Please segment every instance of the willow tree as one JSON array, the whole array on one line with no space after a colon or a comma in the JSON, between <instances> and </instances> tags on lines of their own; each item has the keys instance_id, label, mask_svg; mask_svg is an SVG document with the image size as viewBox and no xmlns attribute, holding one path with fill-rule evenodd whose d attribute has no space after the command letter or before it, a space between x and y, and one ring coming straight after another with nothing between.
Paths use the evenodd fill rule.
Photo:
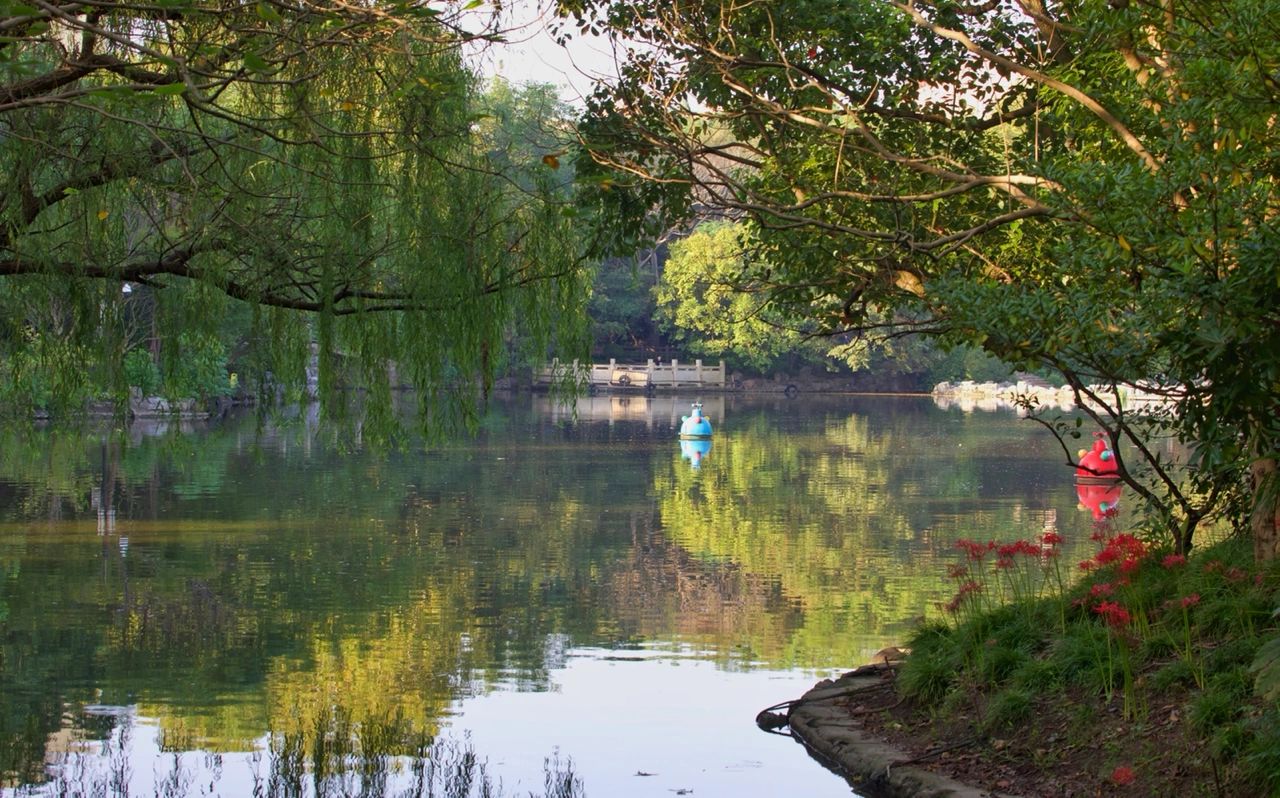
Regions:
<instances>
[{"instance_id":1,"label":"willow tree","mask_svg":"<svg viewBox=\"0 0 1280 798\"><path fill-rule=\"evenodd\" d=\"M909 2L905 0L808 0L745 3L564 0L565 25L604 28L626 42L617 80L591 97L580 131L589 159L580 174L615 248L690 217L731 217L748 223L761 251L738 276L738 288L769 299L781 311L817 320L826 332L914 330L980 346L1014 366L1056 368L1123 455L1124 478L1154 508L1157 522L1184 551L1201 523L1224 509L1243 526L1250 513L1258 557L1280 554L1275 467L1280 431L1280 273L1277 263L1280 7L1275 0L1018 0ZM1162 393L1169 410L1139 413L1126 404L1124 388ZM1175 463L1156 436L1165 433L1190 445L1194 456Z\"/></svg>"},{"instance_id":2,"label":"willow tree","mask_svg":"<svg viewBox=\"0 0 1280 798\"><path fill-rule=\"evenodd\" d=\"M494 35L494 29L464 31L470 9L443 3L177 0L85 3L68 0L0 0L0 389L12 404L65 403L96 387L119 399L125 395L125 353L150 345L167 375L194 356L228 314L240 313L251 332L242 359L270 386L300 385L309 361L318 363L320 388L333 409L344 385L368 390L367 406L386 419L392 363L399 378L421 389L423 413L474 399L500 367L514 335L520 351L576 346L586 289L577 239L540 155L495 160L462 46Z\"/></svg>"}]
</instances>

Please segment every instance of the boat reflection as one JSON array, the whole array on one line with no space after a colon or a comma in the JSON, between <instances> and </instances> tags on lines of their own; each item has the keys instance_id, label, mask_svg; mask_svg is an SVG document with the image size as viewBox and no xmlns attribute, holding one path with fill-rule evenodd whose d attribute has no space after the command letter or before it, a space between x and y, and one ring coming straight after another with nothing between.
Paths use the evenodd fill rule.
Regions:
<instances>
[{"instance_id":1,"label":"boat reflection","mask_svg":"<svg viewBox=\"0 0 1280 798\"><path fill-rule=\"evenodd\" d=\"M692 468L696 470L700 468L702 460L709 454L712 444L711 439L680 439L679 446L682 458L690 462Z\"/></svg>"},{"instance_id":2,"label":"boat reflection","mask_svg":"<svg viewBox=\"0 0 1280 798\"><path fill-rule=\"evenodd\" d=\"M1118 511L1123 485L1118 481L1111 482L1090 484L1084 483L1077 483L1076 490L1080 509L1089 511L1096 522L1114 516Z\"/></svg>"}]
</instances>

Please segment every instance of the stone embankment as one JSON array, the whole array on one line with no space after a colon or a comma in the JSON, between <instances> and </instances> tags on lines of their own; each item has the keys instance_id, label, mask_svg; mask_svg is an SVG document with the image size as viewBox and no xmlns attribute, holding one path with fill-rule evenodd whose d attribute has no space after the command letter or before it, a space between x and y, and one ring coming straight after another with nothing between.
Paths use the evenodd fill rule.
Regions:
<instances>
[{"instance_id":1,"label":"stone embankment","mask_svg":"<svg viewBox=\"0 0 1280 798\"><path fill-rule=\"evenodd\" d=\"M924 768L905 752L867 733L849 710L849 699L859 693L881 692L895 665L890 663L879 663L859 668L833 681L824 680L791 704L786 720L791 731L815 756L846 777L862 792L881 798L1010 798L1004 794L977 788Z\"/></svg>"}]
</instances>

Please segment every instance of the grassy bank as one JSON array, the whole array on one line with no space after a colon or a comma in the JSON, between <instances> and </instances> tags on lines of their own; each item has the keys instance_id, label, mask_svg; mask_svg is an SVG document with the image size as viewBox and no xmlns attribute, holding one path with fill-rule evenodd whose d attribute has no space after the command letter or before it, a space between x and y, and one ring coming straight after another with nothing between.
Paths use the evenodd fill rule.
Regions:
<instances>
[{"instance_id":1,"label":"grassy bank","mask_svg":"<svg viewBox=\"0 0 1280 798\"><path fill-rule=\"evenodd\" d=\"M895 686L903 700L890 711L869 713L868 724L934 765L979 786L1025 795L1280 795L1280 566L1255 567L1247 545L1231 540L1184 558L1150 547L1133 536L1100 531L1096 556L1082 563L1060 561L1056 536L1004 544L962 541L951 575L958 587L946 620L919 628Z\"/></svg>"}]
</instances>

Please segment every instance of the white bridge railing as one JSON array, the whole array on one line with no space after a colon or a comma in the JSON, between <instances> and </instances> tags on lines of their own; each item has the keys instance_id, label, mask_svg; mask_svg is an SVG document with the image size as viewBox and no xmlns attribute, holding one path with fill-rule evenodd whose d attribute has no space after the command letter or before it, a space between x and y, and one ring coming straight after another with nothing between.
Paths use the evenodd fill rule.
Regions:
<instances>
[{"instance_id":1,"label":"white bridge railing","mask_svg":"<svg viewBox=\"0 0 1280 798\"><path fill-rule=\"evenodd\" d=\"M691 387L724 387L726 383L726 370L723 360L716 366L704 365L700 359L686 365L674 359L666 363L658 363L651 359L644 364L623 364L612 359L606 364L583 364L576 360L562 364L557 358L550 365L534 371L534 385L549 385L555 382L571 380L582 386L647 389Z\"/></svg>"}]
</instances>

